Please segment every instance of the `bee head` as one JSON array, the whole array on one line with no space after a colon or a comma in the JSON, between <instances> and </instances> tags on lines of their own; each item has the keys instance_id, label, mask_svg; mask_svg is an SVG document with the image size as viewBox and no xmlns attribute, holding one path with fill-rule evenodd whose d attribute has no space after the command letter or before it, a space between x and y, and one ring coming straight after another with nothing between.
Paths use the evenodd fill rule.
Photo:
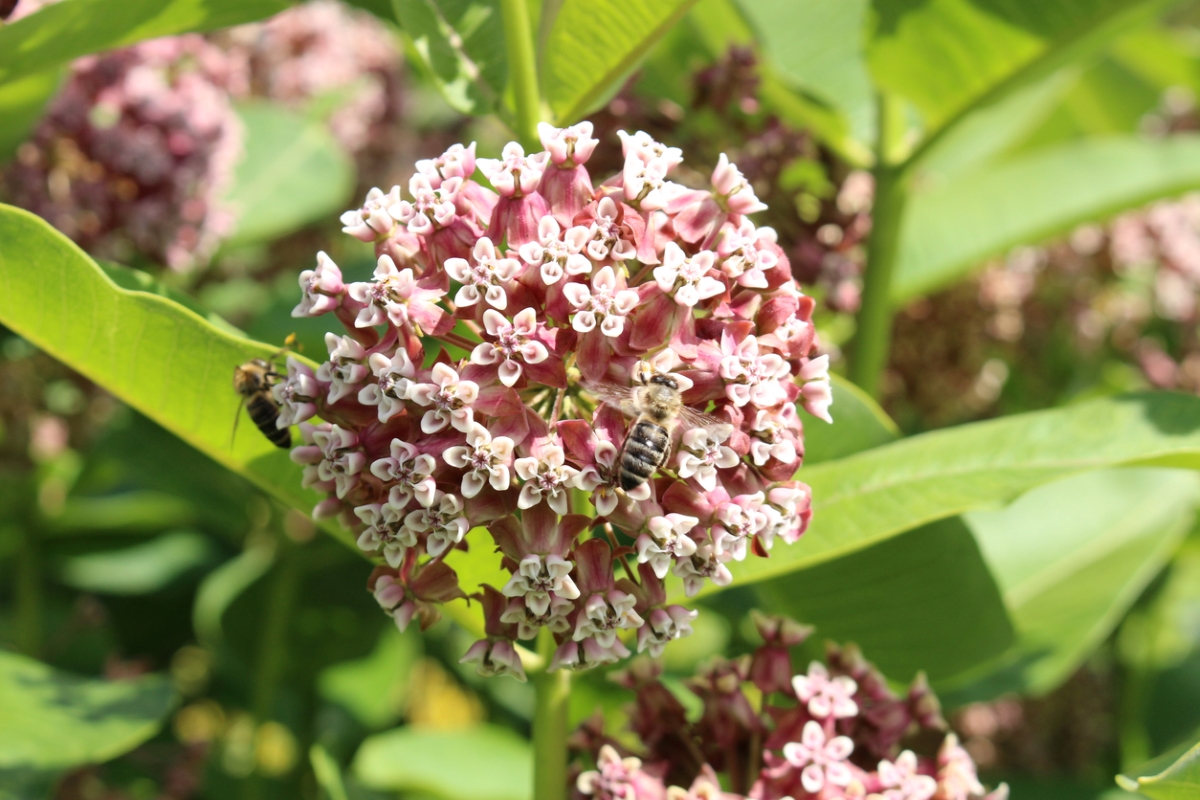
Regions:
<instances>
[{"instance_id":1,"label":"bee head","mask_svg":"<svg viewBox=\"0 0 1200 800\"><path fill-rule=\"evenodd\" d=\"M269 363L262 359L254 359L235 367L233 383L235 390L242 394L252 393L260 389L266 378L266 373L270 371L271 367Z\"/></svg>"}]
</instances>

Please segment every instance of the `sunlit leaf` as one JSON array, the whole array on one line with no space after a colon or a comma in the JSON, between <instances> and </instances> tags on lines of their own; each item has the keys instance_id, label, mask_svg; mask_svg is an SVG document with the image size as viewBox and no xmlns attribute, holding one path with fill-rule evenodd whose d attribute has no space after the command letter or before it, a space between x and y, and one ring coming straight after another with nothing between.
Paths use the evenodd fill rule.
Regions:
<instances>
[{"instance_id":1,"label":"sunlit leaf","mask_svg":"<svg viewBox=\"0 0 1200 800\"><path fill-rule=\"evenodd\" d=\"M237 217L236 229L230 244L271 240L322 218L332 218L347 205L354 183L353 163L322 122L269 103L256 103L239 107L238 113L245 130L245 153L236 170L234 182L226 199Z\"/></svg>"},{"instance_id":2,"label":"sunlit leaf","mask_svg":"<svg viewBox=\"0 0 1200 800\"><path fill-rule=\"evenodd\" d=\"M812 486L814 516L809 531L793 546L777 542L770 558L732 563L736 586L788 573L850 553L926 523L1010 500L1038 484L1071 474L1104 467L1143 464L1200 469L1200 398L1168 393L1154 393L1096 400L1063 408L1013 416L919 435L834 461L803 467L798 476Z\"/></svg>"},{"instance_id":3,"label":"sunlit leaf","mask_svg":"<svg viewBox=\"0 0 1200 800\"><path fill-rule=\"evenodd\" d=\"M833 425L801 411L804 428L805 464L812 464L833 460L894 441L900 434L895 424L877 403L856 386L836 374L832 378L834 400L831 412L835 420Z\"/></svg>"},{"instance_id":4,"label":"sunlit leaf","mask_svg":"<svg viewBox=\"0 0 1200 800\"><path fill-rule=\"evenodd\" d=\"M1200 186L1200 136L1181 135L1159 141L1131 137L1111 137L1055 146L959 175L953 181L924 190L918 182L909 200L904 220L892 296L897 304L950 284L986 260L1019 244L1032 244L1065 232L1085 221L1098 220L1157 198L1175 195Z\"/></svg>"},{"instance_id":5,"label":"sunlit leaf","mask_svg":"<svg viewBox=\"0 0 1200 800\"><path fill-rule=\"evenodd\" d=\"M261 19L283 10L291 5L290 0L120 0L71 0L50 6L17 22L0 28L0 84L49 69L83 55L128 45L142 40L194 31L206 31Z\"/></svg>"},{"instance_id":6,"label":"sunlit leaf","mask_svg":"<svg viewBox=\"0 0 1200 800\"><path fill-rule=\"evenodd\" d=\"M18 146L32 132L46 105L58 87L60 78L60 69L52 68L0 85L0 162L4 162L14 155Z\"/></svg>"},{"instance_id":7,"label":"sunlit leaf","mask_svg":"<svg viewBox=\"0 0 1200 800\"><path fill-rule=\"evenodd\" d=\"M42 663L8 652L0 651L0 746L0 779L12 772L57 770L85 764L104 762L128 751L155 735L175 700L169 681L161 676L149 675L132 680L108 681L83 678L53 669Z\"/></svg>"},{"instance_id":8,"label":"sunlit leaf","mask_svg":"<svg viewBox=\"0 0 1200 800\"><path fill-rule=\"evenodd\" d=\"M444 800L527 800L532 790L532 759L529 743L508 729L490 725L481 725L461 730L442 730L406 727L369 737L361 745L354 760L353 769L355 777L368 788L391 791L421 792Z\"/></svg>"},{"instance_id":9,"label":"sunlit leaf","mask_svg":"<svg viewBox=\"0 0 1200 800\"><path fill-rule=\"evenodd\" d=\"M1151 761L1127 775L1117 775L1117 783L1126 790L1154 800L1192 800L1200 794L1200 745L1193 736L1192 740Z\"/></svg>"},{"instance_id":10,"label":"sunlit leaf","mask_svg":"<svg viewBox=\"0 0 1200 800\"><path fill-rule=\"evenodd\" d=\"M547 41L541 69L545 97L558 124L572 124L589 111L645 56L654 42L682 17L695 0L564 0Z\"/></svg>"},{"instance_id":11,"label":"sunlit leaf","mask_svg":"<svg viewBox=\"0 0 1200 800\"><path fill-rule=\"evenodd\" d=\"M184 574L195 571L212 562L215 556L214 547L206 536L192 531L171 531L144 543L130 547L70 557L63 565L60 575L63 582L77 590L116 595L140 595L160 590Z\"/></svg>"},{"instance_id":12,"label":"sunlit leaf","mask_svg":"<svg viewBox=\"0 0 1200 800\"><path fill-rule=\"evenodd\" d=\"M422 643L415 625L402 634L392 625L387 625L380 637L374 651L365 658L336 664L322 671L318 678L318 690L324 699L338 704L349 711L367 728L379 729L394 723L402 712L410 684L409 679L412 668L421 655Z\"/></svg>"}]
</instances>

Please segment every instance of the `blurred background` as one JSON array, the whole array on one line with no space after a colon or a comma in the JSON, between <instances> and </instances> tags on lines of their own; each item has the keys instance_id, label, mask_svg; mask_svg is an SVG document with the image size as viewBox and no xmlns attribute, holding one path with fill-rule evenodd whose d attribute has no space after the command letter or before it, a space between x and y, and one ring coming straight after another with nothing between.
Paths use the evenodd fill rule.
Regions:
<instances>
[{"instance_id":1,"label":"blurred background","mask_svg":"<svg viewBox=\"0 0 1200 800\"><path fill-rule=\"evenodd\" d=\"M363 588L371 565L291 512L16 336L0 328L0 646L73 674L120 681L98 685L52 673L60 688L127 709L95 737L113 742L113 760L100 766L0 773L0 797L123 800L250 797L428 797L515 800L528 794L531 687L506 679L483 681L455 662L472 637L445 619L426 634L399 634ZM414 161L475 140L482 155L496 154L511 134L493 117L468 117L448 104L383 2L313 0L258 24L149 42L76 61L18 98L0 96L0 108L30 108L23 125L0 129L0 200L39 214L97 258L119 284L145 288L144 273L212 319L272 344L295 332L302 353L322 357L324 323L291 319L299 275L323 249L355 280L373 269L372 248L342 234L336 217L374 186L406 185ZM823 637L856 640L889 677L904 682L924 668L988 781L1008 780L1016 798L1095 798L1112 790L1111 775L1179 743L1200 728L1200 544L1189 507L1166 535L1152 525L1159 476L1098 473L1036 491L1007 509L965 518L990 569L1002 572L1023 539L1060 524L1051 511L1066 501L1095 511L1075 532L1109 543L1048 579L1118 587L1083 611L1070 641L1031 678L982 646L955 640L944 597L915 598L890 617L873 613L862 591L890 560L887 543L786 584L738 589L708 600L695 636L666 650L667 669L676 686L705 659L754 647L749 609L762 606L818 625L812 655ZM1200 193L1170 196L1160 185L1089 207L1094 223L1068 219L941 285L922 286L898 314L880 404L905 434L1147 387L1200 393ZM818 300L817 325L836 368L855 327L874 184L851 150L812 133L812 110L778 89L787 69L734 27L715 37L709 1L677 25L591 118L602 141L592 172L615 173L615 132L642 130L685 151L689 164L712 165L725 152L752 182L804 288ZM1039 154L1110 135L1165 142L1200 129L1200 7L1185 5L1147 19L1023 97L1018 131L1009 131L999 155L1037 168ZM620 730L629 693L588 672L572 697L572 723L603 713L609 732ZM1008 611L1040 624L1052 586L1002 586ZM931 555L915 572L953 583L936 555L954 535L929 525L902 537L929 537ZM1131 542L1156 553L1121 573ZM20 0L14 20L38 12L41 2ZM472 771L441 768L464 758L485 760Z\"/></svg>"}]
</instances>

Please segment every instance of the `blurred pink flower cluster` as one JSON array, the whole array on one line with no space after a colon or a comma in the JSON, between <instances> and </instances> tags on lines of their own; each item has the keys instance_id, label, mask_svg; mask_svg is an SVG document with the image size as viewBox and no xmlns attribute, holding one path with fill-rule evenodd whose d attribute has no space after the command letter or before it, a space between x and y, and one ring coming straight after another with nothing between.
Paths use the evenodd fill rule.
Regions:
<instances>
[{"instance_id":1,"label":"blurred pink flower cluster","mask_svg":"<svg viewBox=\"0 0 1200 800\"><path fill-rule=\"evenodd\" d=\"M733 661L717 660L687 682L687 687L704 703L699 719L690 723L683 703L659 681L660 666L640 658L612 679L636 693L629 724L642 749L636 756L603 732L603 718L598 714L571 737L574 748L592 755L597 769L576 772L573 800L995 800L1008 798L1006 785L988 793L978 779L974 762L952 733L945 736L935 755L923 756L901 745L911 741L926 741L947 729L937 699L920 673L904 696L892 692L885 677L854 647L828 646L827 665L814 661L804 673L794 673L789 649L805 641L812 629L785 618L754 616L764 644L752 654ZM762 696L761 703L751 703L750 694Z\"/></svg>"},{"instance_id":2,"label":"blurred pink flower cluster","mask_svg":"<svg viewBox=\"0 0 1200 800\"><path fill-rule=\"evenodd\" d=\"M1200 288L1200 194L1191 194L1177 200L1158 202L1141 211L1126 214L1114 220L1110 228L1110 250L1114 266L1120 270L1154 269L1154 293L1157 312L1164 318L1176 321L1191 321L1197 319L1197 293Z\"/></svg>"},{"instance_id":3,"label":"blurred pink flower cluster","mask_svg":"<svg viewBox=\"0 0 1200 800\"><path fill-rule=\"evenodd\" d=\"M72 65L69 77L29 141L19 147L17 157L3 177L8 201L37 213L93 254L127 261L136 250L177 270L204 263L233 226L233 218L219 207L219 199L231 180L233 167L241 152L242 131L228 94L240 78L224 54L199 36L190 35L146 42L118 51L79 59Z\"/></svg>"},{"instance_id":4,"label":"blurred pink flower cluster","mask_svg":"<svg viewBox=\"0 0 1200 800\"><path fill-rule=\"evenodd\" d=\"M261 23L238 26L213 37L246 74L249 94L303 108L313 101L334 104L328 123L333 134L349 153L357 155L370 145L385 146L401 110L401 78L402 58L393 35L373 15L350 8L336 0L315 0L296 6Z\"/></svg>"},{"instance_id":5,"label":"blurred pink flower cluster","mask_svg":"<svg viewBox=\"0 0 1200 800\"><path fill-rule=\"evenodd\" d=\"M346 233L375 245L378 261L373 280L348 284L325 253L299 278L303 295L295 316L334 315L345 330L326 334L330 359L314 371L291 358L286 381L276 386L282 425L301 424L302 441L291 456L305 467L305 485L328 494L314 515L340 517L357 535L360 548L386 561L371 578L375 597L402 629L417 615L426 624L436 617L436 604L463 596L445 556L470 540L470 548L498 548L509 580L480 593L488 635L465 656L482 673L524 675L514 644L548 627L558 643L551 667L587 668L628 657L630 644L656 655L668 641L689 634L696 612L669 602L665 579L673 573L691 597L709 581L723 587L732 581L729 564L799 539L811 517L809 488L794 479L805 449L796 403L828 421L831 398L826 356L817 357L811 299L802 294L770 229L756 227L747 216L763 208L736 167L722 156L705 188L688 188L669 180L683 154L642 134L621 134L624 169L595 183L586 165L597 143L587 122L568 128L539 127L543 152L528 154L511 142L498 159L476 158L475 147L454 146L437 158L419 162L407 192L371 190L362 206L343 215ZM689 420L707 412L709 422L676 427L654 478L640 483L620 477L631 418L617 409L624 392L655 380L677 388Z\"/></svg>"}]
</instances>

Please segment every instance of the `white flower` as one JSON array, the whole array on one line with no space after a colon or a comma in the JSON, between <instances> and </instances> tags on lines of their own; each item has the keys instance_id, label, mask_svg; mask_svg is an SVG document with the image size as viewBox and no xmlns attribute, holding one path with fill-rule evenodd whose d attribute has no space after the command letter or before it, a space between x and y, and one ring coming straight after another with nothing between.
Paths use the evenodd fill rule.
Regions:
<instances>
[{"instance_id":1,"label":"white flower","mask_svg":"<svg viewBox=\"0 0 1200 800\"><path fill-rule=\"evenodd\" d=\"M353 392L355 387L366 379L370 372L364 361L366 353L362 345L350 336L339 337L331 331L325 334L325 341L331 359L319 367L316 374L317 380L331 384L327 400L332 405Z\"/></svg>"},{"instance_id":2,"label":"white flower","mask_svg":"<svg viewBox=\"0 0 1200 800\"><path fill-rule=\"evenodd\" d=\"M521 196L536 191L550 154L543 152L526 156L521 145L515 142L510 142L503 148L501 159L477 159L477 166L500 195L504 197Z\"/></svg>"},{"instance_id":3,"label":"white flower","mask_svg":"<svg viewBox=\"0 0 1200 800\"><path fill-rule=\"evenodd\" d=\"M795 675L792 680L793 689L801 703L806 704L809 713L818 718L822 719L832 716L836 718L851 718L858 714L859 709L852 697L857 692L857 684L852 678L842 675L831 678L827 668L819 662L813 660L810 664L807 675Z\"/></svg>"},{"instance_id":4,"label":"white flower","mask_svg":"<svg viewBox=\"0 0 1200 800\"><path fill-rule=\"evenodd\" d=\"M586 248L589 257L596 262L601 262L611 257L615 261L624 261L632 259L636 256L636 249L633 243L621 237L620 227L617 222L618 210L616 203L611 197L605 196L597 204L596 217L588 231L588 241Z\"/></svg>"},{"instance_id":5,"label":"white flower","mask_svg":"<svg viewBox=\"0 0 1200 800\"><path fill-rule=\"evenodd\" d=\"M477 674L484 677L490 677L507 674L522 682L526 682L526 676L518 654L510 641L500 639L494 641L484 640L476 641L458 663L473 663Z\"/></svg>"},{"instance_id":6,"label":"white flower","mask_svg":"<svg viewBox=\"0 0 1200 800\"><path fill-rule=\"evenodd\" d=\"M537 241L530 241L521 246L518 251L522 259L531 266L540 267L540 276L546 285L556 284L565 275L577 275L590 274L593 268L592 261L583 253L589 242L589 229L582 226L571 227L564 233L553 216L548 215L539 220Z\"/></svg>"},{"instance_id":7,"label":"white flower","mask_svg":"<svg viewBox=\"0 0 1200 800\"><path fill-rule=\"evenodd\" d=\"M403 410L416 370L403 346L400 346L390 358L381 353L373 353L368 359L368 364L378 381L365 386L358 392L358 401L364 405L378 406L378 418L381 423L385 423L395 415Z\"/></svg>"},{"instance_id":8,"label":"white flower","mask_svg":"<svg viewBox=\"0 0 1200 800\"><path fill-rule=\"evenodd\" d=\"M780 381L790 375L790 366L782 357L775 353L760 354L756 337L749 335L734 346L728 339L722 342L722 356L718 372L726 384L726 395L736 406L741 407L750 403L761 408L770 408L786 401L788 396Z\"/></svg>"},{"instance_id":9,"label":"white flower","mask_svg":"<svg viewBox=\"0 0 1200 800\"><path fill-rule=\"evenodd\" d=\"M575 478L574 487L592 493L592 503L598 515L607 516L616 509L619 499L611 479L614 474L614 465L618 450L612 442L600 441L596 444L594 459L596 464L586 466Z\"/></svg>"},{"instance_id":10,"label":"white flower","mask_svg":"<svg viewBox=\"0 0 1200 800\"><path fill-rule=\"evenodd\" d=\"M315 402L320 390L316 377L311 369L289 355L287 362L287 372L286 379L272 387L272 395L276 402L280 404L280 410L276 426L283 428L303 422L315 416L316 412Z\"/></svg>"},{"instance_id":11,"label":"white flower","mask_svg":"<svg viewBox=\"0 0 1200 800\"><path fill-rule=\"evenodd\" d=\"M314 429L312 433L313 442L320 450L323 456L317 467L317 477L322 481L335 483L337 498L344 498L350 490L359 483L358 475L366 464L366 456L358 446L357 434L332 424L328 429Z\"/></svg>"},{"instance_id":12,"label":"white flower","mask_svg":"<svg viewBox=\"0 0 1200 800\"><path fill-rule=\"evenodd\" d=\"M657 608L651 610L644 625L638 630L638 652L650 651L651 658L659 658L667 642L690 635L693 631L690 623L698 617L698 611L673 604L665 609Z\"/></svg>"},{"instance_id":13,"label":"white flower","mask_svg":"<svg viewBox=\"0 0 1200 800\"><path fill-rule=\"evenodd\" d=\"M463 258L448 258L444 265L446 272L456 281L462 284L454 299L456 305L462 307L474 306L482 299L495 308L502 310L507 307L507 296L504 284L515 279L522 268L518 259L508 257L498 257L495 246L489 238L483 237L477 241L472 250L473 265Z\"/></svg>"},{"instance_id":14,"label":"white flower","mask_svg":"<svg viewBox=\"0 0 1200 800\"><path fill-rule=\"evenodd\" d=\"M478 397L480 387L473 381L461 380L458 372L446 364L438 363L431 370L433 382L412 385L409 389L408 398L419 405L432 408L424 414L421 424L422 431L427 434L438 432L449 425L460 431L468 431L473 423L473 412L471 407Z\"/></svg>"},{"instance_id":15,"label":"white flower","mask_svg":"<svg viewBox=\"0 0 1200 800\"><path fill-rule=\"evenodd\" d=\"M671 572L683 579L686 596L692 597L699 593L706 578L711 580L717 586L729 586L733 579L732 574L718 556L711 543L705 543L698 546L696 552L691 557L677 560Z\"/></svg>"},{"instance_id":16,"label":"white flower","mask_svg":"<svg viewBox=\"0 0 1200 800\"><path fill-rule=\"evenodd\" d=\"M510 465L514 446L513 439L503 436L493 438L490 432L481 424L473 423L466 434L468 445L448 448L443 455L444 460L453 468L466 470L462 479L462 495L468 499L478 495L487 482L498 491L505 491L511 483Z\"/></svg>"},{"instance_id":17,"label":"white flower","mask_svg":"<svg viewBox=\"0 0 1200 800\"><path fill-rule=\"evenodd\" d=\"M436 460L430 454L419 454L414 446L398 439L392 439L390 446L391 456L374 461L370 468L373 475L390 485L389 502L403 508L414 498L425 508L431 507L437 486L431 476L436 466Z\"/></svg>"},{"instance_id":18,"label":"white flower","mask_svg":"<svg viewBox=\"0 0 1200 800\"><path fill-rule=\"evenodd\" d=\"M651 535L641 534L636 543L639 563L649 563L654 572L659 579L664 579L671 567L673 560L689 557L695 553L697 548L696 542L687 535L699 522L697 518L675 513L671 513L664 516L654 516L647 522Z\"/></svg>"},{"instance_id":19,"label":"white flower","mask_svg":"<svg viewBox=\"0 0 1200 800\"><path fill-rule=\"evenodd\" d=\"M816 358L809 359L801 368L799 377L804 382L801 388L802 403L806 411L828 423L833 422L829 409L833 401L830 379L828 373L829 355L822 355Z\"/></svg>"},{"instance_id":20,"label":"white flower","mask_svg":"<svg viewBox=\"0 0 1200 800\"><path fill-rule=\"evenodd\" d=\"M542 121L537 127L540 141L547 152L552 163L567 166L583 164L587 162L598 143L597 139L593 138L593 123L586 121L564 128L556 128Z\"/></svg>"},{"instance_id":21,"label":"white flower","mask_svg":"<svg viewBox=\"0 0 1200 800\"><path fill-rule=\"evenodd\" d=\"M639 131L632 135L622 130L617 132L618 137L622 140L623 157L627 158L631 155L636 155L645 162L656 161L661 162L665 173L682 163L683 158L681 149L674 147L669 147L653 139L650 135L643 131Z\"/></svg>"},{"instance_id":22,"label":"white flower","mask_svg":"<svg viewBox=\"0 0 1200 800\"><path fill-rule=\"evenodd\" d=\"M510 322L494 309L486 309L482 318L487 332L496 342L483 342L473 349L470 360L473 364L488 365L500 362L498 373L501 382L510 388L518 381L522 373L521 361L527 364L537 364L549 358L549 352L543 343L534 339L538 325L536 311L532 308L526 308L519 312Z\"/></svg>"},{"instance_id":23,"label":"white flower","mask_svg":"<svg viewBox=\"0 0 1200 800\"><path fill-rule=\"evenodd\" d=\"M574 485L580 471L565 464L565 454L561 447L556 445L548 448L538 457L527 457L515 459L514 468L519 478L525 482L518 499L518 507L522 509L530 508L538 504L544 497L551 508L560 515L568 514L568 499L567 490Z\"/></svg>"},{"instance_id":24,"label":"white flower","mask_svg":"<svg viewBox=\"0 0 1200 800\"><path fill-rule=\"evenodd\" d=\"M929 800L937 793L938 785L937 780L931 776L918 773L918 761L916 755L910 750L905 750L899 755L894 763L886 760L879 761L878 772L880 782L885 790L881 795L886 800Z\"/></svg>"},{"instance_id":25,"label":"white flower","mask_svg":"<svg viewBox=\"0 0 1200 800\"><path fill-rule=\"evenodd\" d=\"M742 561L746 557L748 541L767 527L768 519L762 508L765 498L761 491L752 495L741 495L720 506L715 513L717 523L713 529L714 549L720 558L727 554L737 561Z\"/></svg>"},{"instance_id":26,"label":"white flower","mask_svg":"<svg viewBox=\"0 0 1200 800\"><path fill-rule=\"evenodd\" d=\"M463 501L455 495L436 491L432 502L428 508L422 508L409 513L405 518L405 525L413 530L428 534L426 545L429 555L436 558L461 541L469 529L469 524L463 513Z\"/></svg>"},{"instance_id":27,"label":"white flower","mask_svg":"<svg viewBox=\"0 0 1200 800\"><path fill-rule=\"evenodd\" d=\"M593 594L587 599L578 618L573 638L577 642L592 638L603 648L610 648L616 640L616 631L622 629L637 629L645 622L635 611L636 598L619 590L613 589L603 594Z\"/></svg>"},{"instance_id":28,"label":"white flower","mask_svg":"<svg viewBox=\"0 0 1200 800\"><path fill-rule=\"evenodd\" d=\"M548 627L553 633L561 634L570 630L569 614L574 608L574 603L555 595L551 597L548 609L543 614L538 614L531 610L524 598L512 598L499 620L505 624L518 624L518 638L523 639L534 638L541 627Z\"/></svg>"},{"instance_id":29,"label":"white flower","mask_svg":"<svg viewBox=\"0 0 1200 800\"><path fill-rule=\"evenodd\" d=\"M726 291L725 284L708 274L715 264L716 253L709 251L702 251L689 258L675 242L668 242L665 247L661 265L653 270L653 276L658 286L664 293L673 295L677 304L691 308L702 300L721 295Z\"/></svg>"},{"instance_id":30,"label":"white flower","mask_svg":"<svg viewBox=\"0 0 1200 800\"><path fill-rule=\"evenodd\" d=\"M555 554L543 556L532 554L522 558L517 571L501 590L504 595L511 598L522 598L528 610L539 616L547 614L556 600L574 600L580 596L579 590L569 576L573 563Z\"/></svg>"},{"instance_id":31,"label":"white flower","mask_svg":"<svg viewBox=\"0 0 1200 800\"><path fill-rule=\"evenodd\" d=\"M727 469L737 466L740 460L736 452L723 444L730 436L731 430L727 427L693 428L684 433L678 458L678 473L681 478L694 478L706 491L715 491L717 483L717 468Z\"/></svg>"},{"instance_id":32,"label":"white flower","mask_svg":"<svg viewBox=\"0 0 1200 800\"><path fill-rule=\"evenodd\" d=\"M852 740L845 736L837 736L827 740L826 735L820 724L810 720L803 729L800 743L787 743L783 748L784 757L793 767L801 769L801 782L805 790L814 795L820 792L827 783L844 787L851 782L852 774L846 762L854 747Z\"/></svg>"},{"instance_id":33,"label":"white flower","mask_svg":"<svg viewBox=\"0 0 1200 800\"><path fill-rule=\"evenodd\" d=\"M786 434L790 431L799 428L789 424L779 417L794 418L795 412L794 406L786 404L782 406L779 413L765 409L758 409L751 428L754 435L750 445L750 454L756 466L763 466L772 457L785 464L794 462L798 456L794 439Z\"/></svg>"},{"instance_id":34,"label":"white flower","mask_svg":"<svg viewBox=\"0 0 1200 800\"><path fill-rule=\"evenodd\" d=\"M410 233L420 236L430 235L439 228L447 226L457 218L455 202L463 185L463 179L455 177L443 181L435 188L426 175L418 173L412 176L409 183L409 192L414 198L413 202L398 200L387 207L387 211L395 219L406 226Z\"/></svg>"},{"instance_id":35,"label":"white flower","mask_svg":"<svg viewBox=\"0 0 1200 800\"><path fill-rule=\"evenodd\" d=\"M371 553L377 553L381 551L388 564L395 569L401 566L408 549L417 546L417 531L405 526L405 517L402 506L396 506L390 502L382 504L377 503L360 506L354 509L355 515L367 526L358 538L357 543L361 550Z\"/></svg>"},{"instance_id":36,"label":"white flower","mask_svg":"<svg viewBox=\"0 0 1200 800\"><path fill-rule=\"evenodd\" d=\"M356 317L355 326L360 328L377 326L389 321L398 327L406 325L409 319L407 302L414 294L422 292L417 285L412 268L398 269L391 257L385 254L378 257L373 282L358 282L347 285L347 293L357 302L365 304Z\"/></svg>"},{"instance_id":37,"label":"white flower","mask_svg":"<svg viewBox=\"0 0 1200 800\"><path fill-rule=\"evenodd\" d=\"M730 226L723 229L717 247L718 254L721 258L720 270L740 286L763 289L768 287L766 272L776 268L779 262L776 252L766 247L759 247L760 241L771 241L775 232L768 228L757 228L745 218L737 228Z\"/></svg>"},{"instance_id":38,"label":"white flower","mask_svg":"<svg viewBox=\"0 0 1200 800\"><path fill-rule=\"evenodd\" d=\"M314 317L333 311L340 303L340 295L345 289L341 271L328 255L322 251L317 253L317 266L315 270L305 270L300 273L299 282L302 293L301 302L292 311L292 317Z\"/></svg>"},{"instance_id":39,"label":"white flower","mask_svg":"<svg viewBox=\"0 0 1200 800\"><path fill-rule=\"evenodd\" d=\"M712 175L713 192L726 209L735 214L749 214L764 210L768 207L757 198L753 189L738 168L728 160L726 154L722 153Z\"/></svg>"},{"instance_id":40,"label":"white flower","mask_svg":"<svg viewBox=\"0 0 1200 800\"><path fill-rule=\"evenodd\" d=\"M610 337L617 337L623 332L626 318L638 305L638 291L620 288L614 271L610 265L599 270L593 278L591 290L583 283L568 283L563 290L565 297L577 311L571 318L572 326L577 332L586 333L594 330L599 322L601 332Z\"/></svg>"},{"instance_id":41,"label":"white flower","mask_svg":"<svg viewBox=\"0 0 1200 800\"><path fill-rule=\"evenodd\" d=\"M640 154L632 153L626 156L622 176L625 199L643 211L659 210L667 206L671 184L666 180L667 168L664 162L658 159L646 159Z\"/></svg>"},{"instance_id":42,"label":"white flower","mask_svg":"<svg viewBox=\"0 0 1200 800\"><path fill-rule=\"evenodd\" d=\"M364 242L374 242L377 238L388 235L394 226L394 219L387 211L388 207L400 202L400 186L394 186L389 193L385 194L378 188L372 188L368 193L364 203L360 208L347 211L341 215L340 220L344 226L342 231Z\"/></svg>"}]
</instances>

